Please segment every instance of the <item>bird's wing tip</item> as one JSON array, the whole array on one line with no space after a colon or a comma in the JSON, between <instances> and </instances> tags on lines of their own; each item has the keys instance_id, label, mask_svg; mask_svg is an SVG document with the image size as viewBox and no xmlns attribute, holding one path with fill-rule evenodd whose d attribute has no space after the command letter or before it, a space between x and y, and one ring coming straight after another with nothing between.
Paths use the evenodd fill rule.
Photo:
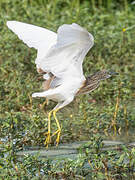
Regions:
<instances>
[{"instance_id":1,"label":"bird's wing tip","mask_svg":"<svg viewBox=\"0 0 135 180\"><path fill-rule=\"evenodd\" d=\"M9 28L13 22L16 22L14 21L7 21L6 24Z\"/></svg>"},{"instance_id":2,"label":"bird's wing tip","mask_svg":"<svg viewBox=\"0 0 135 180\"><path fill-rule=\"evenodd\" d=\"M6 24L9 28L9 26L11 21L7 21Z\"/></svg>"},{"instance_id":3,"label":"bird's wing tip","mask_svg":"<svg viewBox=\"0 0 135 180\"><path fill-rule=\"evenodd\" d=\"M19 23L19 21L11 20L10 20L6 22L6 25L10 28L13 24L18 23Z\"/></svg>"}]
</instances>

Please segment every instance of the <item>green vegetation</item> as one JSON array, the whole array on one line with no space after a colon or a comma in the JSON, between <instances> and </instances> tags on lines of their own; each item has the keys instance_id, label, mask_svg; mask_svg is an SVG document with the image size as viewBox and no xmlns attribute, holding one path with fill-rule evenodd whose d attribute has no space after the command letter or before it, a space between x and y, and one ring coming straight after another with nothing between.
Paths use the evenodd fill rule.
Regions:
<instances>
[{"instance_id":1,"label":"green vegetation","mask_svg":"<svg viewBox=\"0 0 135 180\"><path fill-rule=\"evenodd\" d=\"M61 179L81 179L85 178L100 179L123 179L129 177L134 180L135 176L135 148L121 147L120 151L113 150L102 151L102 139L120 139L126 142L130 142L135 141L135 68L135 5L129 1L125 0L121 1L103 0L44 0L1 0L0 3L0 179ZM89 95L84 95L76 98L74 102L60 111L57 115L62 126L61 143L87 140L91 141L88 147L83 147L77 160L73 161L68 159L63 162L59 162L55 166L51 164L51 160L41 160L38 156L26 156L19 160L15 152L22 150L27 146L44 146L45 136L45 132L47 132L47 114L54 106L55 102L49 102L49 106L44 106L45 99L32 99L30 94L42 90L42 80L37 74L34 62L36 55L36 50L29 48L21 41L6 27L6 20L16 20L43 27L56 31L59 26L65 23L71 23L75 22L86 28L90 32L92 33L95 39L95 44L88 54L84 62L84 68L85 76L102 69L111 69L119 73L119 76L113 77L103 82L100 87ZM89 162L90 168L85 170L82 168L84 162ZM52 119L52 131L55 131L56 125ZM111 163L111 168L106 167L108 162ZM51 143L55 145L55 136ZM99 145L97 150L96 145ZM126 158L126 163L123 159Z\"/></svg>"}]
</instances>

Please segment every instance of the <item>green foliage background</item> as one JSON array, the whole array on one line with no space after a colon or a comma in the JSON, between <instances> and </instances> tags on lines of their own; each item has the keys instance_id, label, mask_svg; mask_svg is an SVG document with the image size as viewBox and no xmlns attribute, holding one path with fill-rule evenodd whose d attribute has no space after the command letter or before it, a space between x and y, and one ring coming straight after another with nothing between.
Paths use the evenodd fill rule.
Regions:
<instances>
[{"instance_id":1,"label":"green foliage background","mask_svg":"<svg viewBox=\"0 0 135 180\"><path fill-rule=\"evenodd\" d=\"M34 62L36 55L36 50L28 48L21 40L6 27L6 20L15 20L24 22L47 28L56 32L58 27L65 23L69 24L75 22L86 28L90 32L92 33L95 39L95 44L86 57L83 65L85 76L102 69L111 69L119 73L119 76L107 80L101 83L100 87L89 95L77 97L74 102L67 107L61 110L57 115L62 126L61 143L78 141L83 140L88 140L97 134L105 139L120 139L128 141L135 140L135 135L134 131L135 125L135 37L135 6L132 1L122 0L117 1L107 0L47 0L1 0L0 3L0 142L2 149L0 167L4 174L8 174L7 179L14 173L14 178L19 177L18 173L14 168L16 163L15 152L22 150L26 146L44 146L45 136L47 129L47 114L54 106L55 102L50 102L48 106L44 106L44 99L32 99L31 94L42 90L42 80L37 74ZM28 163L35 161L28 158L25 162L26 166L19 164L20 170L25 173ZM52 120L52 131L55 131L56 127L54 120ZM29 177L35 177L29 169ZM55 143L55 136L51 143ZM24 177L22 172L19 178ZM4 180L7 177L3 175ZM21 165L24 167L22 171ZM6 161L7 163L1 163Z\"/></svg>"}]
</instances>

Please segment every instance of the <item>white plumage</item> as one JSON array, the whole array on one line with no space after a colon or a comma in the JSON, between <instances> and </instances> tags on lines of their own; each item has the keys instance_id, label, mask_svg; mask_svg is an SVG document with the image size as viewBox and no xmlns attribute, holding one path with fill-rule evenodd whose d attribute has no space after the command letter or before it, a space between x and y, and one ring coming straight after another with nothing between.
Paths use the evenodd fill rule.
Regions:
<instances>
[{"instance_id":1,"label":"white plumage","mask_svg":"<svg viewBox=\"0 0 135 180\"><path fill-rule=\"evenodd\" d=\"M12 30L21 40L31 48L31 47L35 48L38 52L37 53L37 59L39 59L45 56L52 45L56 43L57 38L57 34L56 33L51 31L44 28L33 25L28 24L16 21L8 21L7 24L8 28Z\"/></svg>"},{"instance_id":2,"label":"white plumage","mask_svg":"<svg viewBox=\"0 0 135 180\"><path fill-rule=\"evenodd\" d=\"M70 25L66 24L63 25L58 28L57 34L47 29L28 24L20 22L14 21L8 21L7 26L22 40L30 47L37 49L37 57L35 61L37 67L48 73L52 73L55 77L52 81L53 86L50 85L50 89L43 92L37 93L32 94L32 97L45 97L53 100L58 102L57 106L52 110L56 112L59 109L65 106L71 102L78 91L82 86L85 80L83 73L82 64L85 57L87 53L94 43L94 39L92 35L87 31L77 24L74 23ZM49 138L46 143L49 143ZM48 76L44 76L45 79ZM56 119L55 113L54 115L55 119ZM60 127L58 127L58 128L60 132ZM57 142L59 139L57 136ZM49 129L48 132L49 134Z\"/></svg>"}]
</instances>

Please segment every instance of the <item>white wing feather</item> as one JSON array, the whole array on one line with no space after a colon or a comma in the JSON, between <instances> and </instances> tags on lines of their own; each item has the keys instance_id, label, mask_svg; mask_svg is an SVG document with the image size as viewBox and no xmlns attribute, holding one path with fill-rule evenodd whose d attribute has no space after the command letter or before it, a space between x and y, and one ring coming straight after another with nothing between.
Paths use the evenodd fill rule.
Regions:
<instances>
[{"instance_id":1,"label":"white wing feather","mask_svg":"<svg viewBox=\"0 0 135 180\"><path fill-rule=\"evenodd\" d=\"M20 22L14 21L9 21L8 20L7 25L14 33L18 35L18 37L26 43L29 47L33 47L38 50L37 58L35 62L39 68L40 68L46 72L51 72L56 76L60 78L62 78L65 74L69 74L72 76L76 75L77 76L81 76L83 75L82 66L83 60L89 50L93 45L94 43L94 39L92 35L87 31L78 25L74 23L70 25L65 24L59 27L58 31L58 35L55 33L44 28L39 27L32 25Z\"/></svg>"},{"instance_id":2,"label":"white wing feather","mask_svg":"<svg viewBox=\"0 0 135 180\"><path fill-rule=\"evenodd\" d=\"M36 61L38 62L38 59L40 59L44 57L47 53L51 46L55 44L56 43L57 35L56 33L44 28L29 24L16 21L8 21L7 24L8 28L12 30L19 38L31 48L32 47L36 49L37 49L37 57Z\"/></svg>"},{"instance_id":3,"label":"white wing feather","mask_svg":"<svg viewBox=\"0 0 135 180\"><path fill-rule=\"evenodd\" d=\"M44 71L51 72L56 76L60 78L67 74L74 76L74 75L78 76L82 76L83 75L82 66L83 60L89 50L93 45L94 43L94 39L92 35L84 29L78 25L74 23L70 25L65 24L59 27L58 32L57 43L52 47L44 58L38 61L38 66L42 68Z\"/></svg>"}]
</instances>

